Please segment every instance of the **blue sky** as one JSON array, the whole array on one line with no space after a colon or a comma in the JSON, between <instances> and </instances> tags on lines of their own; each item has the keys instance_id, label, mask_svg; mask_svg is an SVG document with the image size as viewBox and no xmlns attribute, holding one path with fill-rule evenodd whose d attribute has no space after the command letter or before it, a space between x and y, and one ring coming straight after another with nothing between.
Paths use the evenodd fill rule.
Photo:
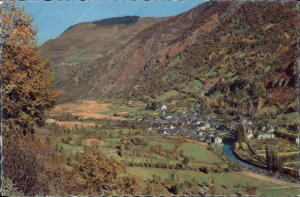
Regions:
<instances>
[{"instance_id":1,"label":"blue sky","mask_svg":"<svg viewBox=\"0 0 300 197\"><path fill-rule=\"evenodd\" d=\"M70 26L82 22L104 19L105 18L125 16L132 16L134 15L144 17L159 17L172 16L187 11L205 1L203 0L185 0L181 1L163 0L153 0L149 1L139 0L111 0L77 1L61 1L55 0L53 1L18 1L16 5L24 6L27 13L32 15L35 26L38 30L38 34L39 44L42 44L46 41L57 37Z\"/></svg>"}]
</instances>

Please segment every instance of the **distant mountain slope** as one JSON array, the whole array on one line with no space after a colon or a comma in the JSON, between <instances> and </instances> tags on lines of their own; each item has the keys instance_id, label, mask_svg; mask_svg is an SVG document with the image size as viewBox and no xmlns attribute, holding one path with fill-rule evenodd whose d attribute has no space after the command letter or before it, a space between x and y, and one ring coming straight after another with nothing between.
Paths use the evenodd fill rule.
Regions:
<instances>
[{"instance_id":1,"label":"distant mountain slope","mask_svg":"<svg viewBox=\"0 0 300 197\"><path fill-rule=\"evenodd\" d=\"M298 29L300 24L298 19L299 5L296 1L284 2L247 2L231 5L222 2L226 9L223 13L212 15L205 24L201 25L180 43L185 43L194 36L195 41L187 45L165 63L151 70L145 70L139 77L134 79L131 90L132 95L140 98L144 95L156 95L173 90L185 95L181 98L182 102L188 98L194 98L196 102L201 104L203 111L213 111L219 114L234 115L236 114L255 117L257 121L263 124L274 124L289 128L291 132L295 132L300 119L297 110L297 80L298 72L297 68L299 53L297 47ZM203 35L200 34L202 28L207 28L208 23L213 24L213 28ZM222 3L217 3L210 9L217 9Z\"/></svg>"},{"instance_id":2,"label":"distant mountain slope","mask_svg":"<svg viewBox=\"0 0 300 197\"><path fill-rule=\"evenodd\" d=\"M94 66L94 71L98 71L92 77L87 87L93 87L88 91L87 95L97 97L111 91L113 92L122 91L125 83L127 87L136 85L134 81L142 76L144 69L150 70L155 67L159 68L163 66L174 57L175 57L188 46L197 42L200 37L210 32L215 26L219 24L219 20L226 11L227 7L231 4L228 2L207 2L189 11L173 17L171 17L140 32L129 42L125 45L116 53L99 60Z\"/></svg>"},{"instance_id":3,"label":"distant mountain slope","mask_svg":"<svg viewBox=\"0 0 300 197\"><path fill-rule=\"evenodd\" d=\"M70 75L69 82L60 79L57 86L64 90L63 99L112 97L119 98L131 97L144 99L172 91L178 93L176 98L183 101L190 97L202 105L202 109L225 114L234 114L255 115L258 119L266 117L283 121L295 115L297 105L296 101L297 93L295 89L297 76L296 62L299 54L297 50L297 29L299 25L297 14L300 5L295 1L280 2L274 1L265 1L261 2L249 1L208 1L189 11L160 21L158 19L146 28L141 28L136 34L119 45L116 51L108 53L89 63L80 70L74 70L74 75ZM94 45L106 43L91 40ZM73 27L70 31L77 29Z\"/></svg>"},{"instance_id":4,"label":"distant mountain slope","mask_svg":"<svg viewBox=\"0 0 300 197\"><path fill-rule=\"evenodd\" d=\"M297 43L299 23L298 19L299 5L296 1L284 2L253 2L233 3L224 2L216 3L204 13L226 7L222 11L207 18L206 23L199 25L195 23L195 29L180 42L181 44L193 40L165 63L151 70L146 70L139 76L144 76L135 79L130 92L135 96L150 95L154 92L160 93L175 90L195 99L202 105L203 109L227 114L254 115L261 120L269 118L278 121L286 121L286 125L290 124L295 126L295 115L297 104L296 100L297 96L297 58L299 54ZM202 29L207 29L205 34L200 33ZM188 13L192 14L194 9Z\"/></svg>"},{"instance_id":5,"label":"distant mountain slope","mask_svg":"<svg viewBox=\"0 0 300 197\"><path fill-rule=\"evenodd\" d=\"M160 21L164 20L164 18L142 18L135 16L127 16L125 17L119 17L84 23L77 24L70 27L61 35L58 38L50 40L43 44L40 48L41 55L48 59L49 59L52 65L55 69L56 81L55 86L63 91L61 99L64 100L78 97L78 95L67 92L72 91L72 87L77 84L79 80L82 80L85 70L89 70L90 65L98 58L104 57L116 51L119 47L123 45L133 38L140 31Z\"/></svg>"}]
</instances>

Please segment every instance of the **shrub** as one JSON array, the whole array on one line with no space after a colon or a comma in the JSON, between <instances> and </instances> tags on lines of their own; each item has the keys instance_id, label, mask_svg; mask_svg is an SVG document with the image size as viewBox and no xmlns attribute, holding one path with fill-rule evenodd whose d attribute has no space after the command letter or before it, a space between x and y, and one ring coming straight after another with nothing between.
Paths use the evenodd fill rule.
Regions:
<instances>
[{"instance_id":1,"label":"shrub","mask_svg":"<svg viewBox=\"0 0 300 197\"><path fill-rule=\"evenodd\" d=\"M240 144L242 149L245 150L247 150L248 146L245 142L241 142Z\"/></svg>"},{"instance_id":2,"label":"shrub","mask_svg":"<svg viewBox=\"0 0 300 197\"><path fill-rule=\"evenodd\" d=\"M47 184L45 184L46 180L39 180L39 173L43 171L42 161L40 159L37 155L38 145L34 139L30 136L27 136L21 139L5 140L4 150L4 167L5 171L4 172L4 176L9 179L14 183L15 187L22 191L25 195L29 195L46 194L50 191Z\"/></svg>"},{"instance_id":3,"label":"shrub","mask_svg":"<svg viewBox=\"0 0 300 197\"><path fill-rule=\"evenodd\" d=\"M240 143L239 142L235 142L234 144L235 150L239 150L240 146Z\"/></svg>"}]
</instances>

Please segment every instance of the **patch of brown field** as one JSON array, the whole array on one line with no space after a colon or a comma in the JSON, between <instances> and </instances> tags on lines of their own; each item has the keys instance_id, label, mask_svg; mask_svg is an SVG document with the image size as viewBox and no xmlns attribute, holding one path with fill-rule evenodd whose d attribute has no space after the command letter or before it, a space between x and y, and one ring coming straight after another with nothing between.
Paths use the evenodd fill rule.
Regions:
<instances>
[{"instance_id":1,"label":"patch of brown field","mask_svg":"<svg viewBox=\"0 0 300 197\"><path fill-rule=\"evenodd\" d=\"M113 114L120 115L128 114L128 112L117 112L119 113L115 113Z\"/></svg>"},{"instance_id":2,"label":"patch of brown field","mask_svg":"<svg viewBox=\"0 0 300 197\"><path fill-rule=\"evenodd\" d=\"M71 121L59 121L55 123L61 127L66 128L84 127L92 127L96 126L96 124L92 122L87 122Z\"/></svg>"},{"instance_id":3,"label":"patch of brown field","mask_svg":"<svg viewBox=\"0 0 300 197\"><path fill-rule=\"evenodd\" d=\"M95 138L88 138L84 140L83 141L82 143L84 144L82 145L91 146L94 144L104 145L107 144L103 141Z\"/></svg>"},{"instance_id":4,"label":"patch of brown field","mask_svg":"<svg viewBox=\"0 0 300 197\"><path fill-rule=\"evenodd\" d=\"M58 105L54 107L53 112L69 113L74 112L83 112L81 111L88 112L100 112L107 111L109 110L108 106L112 105L109 103L96 103L98 102L93 100L89 100L87 101L83 101L82 103L78 104L66 104Z\"/></svg>"},{"instance_id":5,"label":"patch of brown field","mask_svg":"<svg viewBox=\"0 0 300 197\"><path fill-rule=\"evenodd\" d=\"M172 100L171 103L171 105L175 105L176 104L180 101L178 100Z\"/></svg>"},{"instance_id":6,"label":"patch of brown field","mask_svg":"<svg viewBox=\"0 0 300 197\"><path fill-rule=\"evenodd\" d=\"M117 120L124 119L124 117L120 117L116 116L106 115L90 112L72 112L74 113L70 113L74 116L80 117L80 119L108 119Z\"/></svg>"},{"instance_id":7,"label":"patch of brown field","mask_svg":"<svg viewBox=\"0 0 300 197\"><path fill-rule=\"evenodd\" d=\"M88 100L78 104L63 104L55 106L53 110L49 113L53 114L58 114L69 113L74 116L76 116L83 119L111 119L116 120L123 119L123 117L113 116L100 114L101 112L110 111L109 106L112 104L108 103L97 103L97 101L93 100Z\"/></svg>"}]
</instances>

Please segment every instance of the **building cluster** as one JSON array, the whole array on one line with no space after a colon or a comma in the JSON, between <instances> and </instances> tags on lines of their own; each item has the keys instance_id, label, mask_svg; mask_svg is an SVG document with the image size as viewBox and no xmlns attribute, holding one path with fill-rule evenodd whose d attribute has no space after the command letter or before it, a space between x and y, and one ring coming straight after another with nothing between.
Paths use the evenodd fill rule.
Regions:
<instances>
[{"instance_id":1,"label":"building cluster","mask_svg":"<svg viewBox=\"0 0 300 197\"><path fill-rule=\"evenodd\" d=\"M210 144L214 146L223 146L222 138L226 133L225 126L215 121L217 117L215 114L206 115L206 117L202 116L198 113L196 108L193 108L181 113L177 113L170 115L162 117L151 118L143 119L149 121L154 122L154 126L148 129L148 131L155 131L159 134L166 135L171 135L180 134L180 135L196 139L199 141L204 142Z\"/></svg>"},{"instance_id":2,"label":"building cluster","mask_svg":"<svg viewBox=\"0 0 300 197\"><path fill-rule=\"evenodd\" d=\"M139 121L149 121L154 123L152 127L147 129L150 133L154 131L162 135L173 135L177 134L199 140L198 141L207 143L213 146L223 146L223 138L228 134L233 131L235 131L239 124L245 125L246 131L246 137L249 139L253 138L260 139L272 139L276 138L275 133L279 128L278 126L267 125L262 127L256 127L253 123L250 117L246 117L239 121L232 121L228 129L224 124L219 122L216 114L200 115L199 110L199 106L196 106L184 112L179 112L167 115L165 113L167 109L166 105L161 104L157 109L163 112L161 117L154 117L140 118ZM296 144L300 144L300 137L295 139Z\"/></svg>"},{"instance_id":3,"label":"building cluster","mask_svg":"<svg viewBox=\"0 0 300 197\"><path fill-rule=\"evenodd\" d=\"M247 126L246 134L248 139L250 139L256 136L257 139L272 139L276 138L274 132L279 129L277 128L279 127L275 126L269 125L261 127L262 128L257 128L252 125L252 121L244 121L244 122ZM258 131L254 136L254 130Z\"/></svg>"}]
</instances>

